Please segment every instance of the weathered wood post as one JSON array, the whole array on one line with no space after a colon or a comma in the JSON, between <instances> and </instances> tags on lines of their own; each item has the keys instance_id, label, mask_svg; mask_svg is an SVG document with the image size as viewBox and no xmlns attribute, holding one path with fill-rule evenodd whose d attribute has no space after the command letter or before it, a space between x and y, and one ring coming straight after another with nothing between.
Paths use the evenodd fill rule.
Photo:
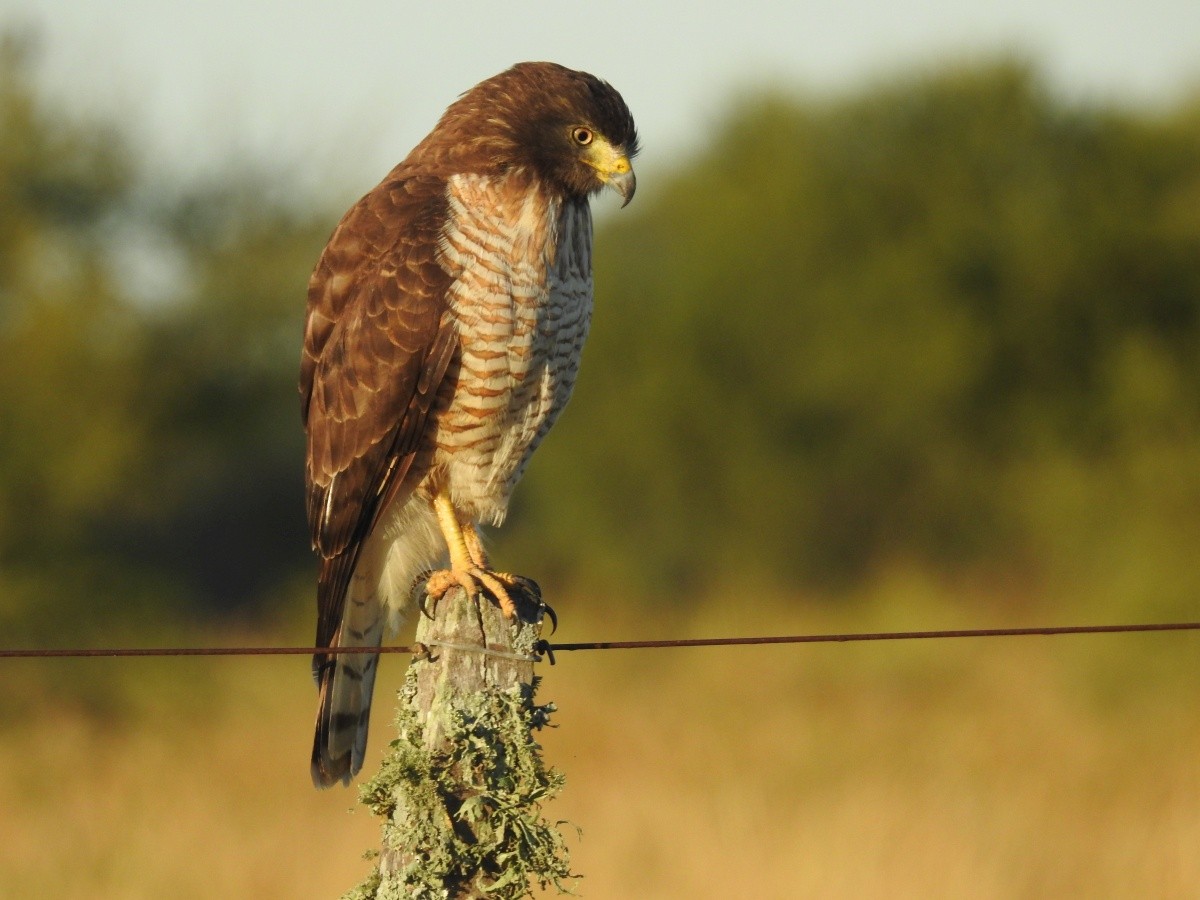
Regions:
<instances>
[{"instance_id":1,"label":"weathered wood post","mask_svg":"<svg viewBox=\"0 0 1200 900\"><path fill-rule=\"evenodd\" d=\"M541 805L559 791L563 776L545 767L531 732L545 725L552 706L535 705L533 666L544 606L515 596L519 616L509 621L487 597L474 600L456 586L440 601L432 618L421 616L415 639L430 652L413 660L399 695L398 736L385 755L380 772L360 789L362 802L383 819L382 847L376 872L342 900L424 897L471 898L517 898L529 896L531 881L565 890L570 874L566 848L560 832L542 816Z\"/></svg>"}]
</instances>

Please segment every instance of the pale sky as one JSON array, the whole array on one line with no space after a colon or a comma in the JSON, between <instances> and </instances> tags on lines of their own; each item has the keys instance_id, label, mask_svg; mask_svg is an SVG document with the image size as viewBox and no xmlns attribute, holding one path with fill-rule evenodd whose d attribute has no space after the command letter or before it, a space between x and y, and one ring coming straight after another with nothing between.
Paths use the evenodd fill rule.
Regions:
<instances>
[{"instance_id":1,"label":"pale sky","mask_svg":"<svg viewBox=\"0 0 1200 900\"><path fill-rule=\"evenodd\" d=\"M702 143L724 106L742 87L769 82L817 93L865 84L901 69L934 68L941 62L1013 50L1037 62L1061 91L1096 99L1159 105L1200 87L1200 0L1016 0L1006 3L934 0L772 2L753 0L715 4L662 0L533 3L520 0L451 3L356 0L323 3L229 0L0 0L0 26L36 26L44 38L39 83L77 109L119 113L132 122L142 151L158 171L194 173L237 153L293 170L309 186L328 184L366 190L427 131L447 104L471 85L521 59L549 59L597 73L622 91L638 122L644 148L641 168L658 169Z\"/></svg>"}]
</instances>

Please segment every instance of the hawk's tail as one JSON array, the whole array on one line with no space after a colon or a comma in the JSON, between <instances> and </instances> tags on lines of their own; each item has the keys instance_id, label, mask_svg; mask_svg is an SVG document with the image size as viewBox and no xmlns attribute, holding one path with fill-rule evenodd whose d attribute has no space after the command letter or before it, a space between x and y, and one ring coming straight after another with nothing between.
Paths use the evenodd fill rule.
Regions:
<instances>
[{"instance_id":1,"label":"hawk's tail","mask_svg":"<svg viewBox=\"0 0 1200 900\"><path fill-rule=\"evenodd\" d=\"M378 654L342 654L314 657L314 673L318 679L319 701L311 763L312 780L318 788L328 787L339 781L347 785L361 768L366 751L372 695L379 658ZM383 640L384 617L377 601L363 601L360 605L350 601L341 627L335 634L332 646L363 646L378 647Z\"/></svg>"},{"instance_id":2,"label":"hawk's tail","mask_svg":"<svg viewBox=\"0 0 1200 900\"><path fill-rule=\"evenodd\" d=\"M428 503L407 503L367 539L361 554L326 558L318 584L318 645L340 648L378 648L385 637L397 633L407 613L413 608L416 579L444 554L444 543L431 507ZM316 654L313 659L314 674L320 693L311 763L312 780L318 788L328 787L339 781L346 784L361 770L366 750L372 694L379 661L378 653ZM327 593L335 590L343 584L344 602L335 604ZM345 577L345 566L354 566L351 577Z\"/></svg>"}]
</instances>

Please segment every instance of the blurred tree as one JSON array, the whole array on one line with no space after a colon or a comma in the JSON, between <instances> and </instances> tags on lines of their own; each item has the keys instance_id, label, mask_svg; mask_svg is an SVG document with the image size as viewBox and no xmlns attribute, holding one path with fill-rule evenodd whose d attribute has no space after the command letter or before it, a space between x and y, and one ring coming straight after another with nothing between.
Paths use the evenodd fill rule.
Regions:
<instances>
[{"instance_id":1,"label":"blurred tree","mask_svg":"<svg viewBox=\"0 0 1200 900\"><path fill-rule=\"evenodd\" d=\"M522 483L497 558L556 587L625 591L631 600L755 581L765 586L847 585L897 561L944 573L1006 570L1117 593L1142 609L1180 610L1200 589L1193 551L1200 532L1200 106L1158 115L1072 105L1050 94L1023 65L1000 64L893 82L849 98L816 102L774 93L747 95L694 161L672 173L643 172L644 196L597 233L597 312L575 400ZM295 384L305 280L338 213L286 194L283 178L242 166L213 184L150 186L120 133L110 125L70 121L36 97L19 43L9 39L0 48L0 622L8 634L109 633L118 620L164 621L185 611L263 610L291 583L309 585L313 571L302 507L302 444Z\"/></svg>"},{"instance_id":2,"label":"blurred tree","mask_svg":"<svg viewBox=\"0 0 1200 900\"><path fill-rule=\"evenodd\" d=\"M609 572L615 584L639 581L652 591L749 578L770 584L843 583L898 559L951 572L980 566L1040 572L1097 571L1100 535L1085 519L1107 520L1108 547L1122 542L1116 502L1165 527L1163 492L1174 494L1171 534L1200 527L1200 213L1200 130L1195 112L1163 117L1068 105L1045 90L1025 66L1005 63L888 84L846 101L815 103L774 95L747 97L696 163L669 176L598 236L598 309L576 398L518 495L527 536L561 560L560 572ZM1138 456L1194 461L1150 495L1118 470Z\"/></svg>"},{"instance_id":3,"label":"blurred tree","mask_svg":"<svg viewBox=\"0 0 1200 900\"><path fill-rule=\"evenodd\" d=\"M149 186L138 178L136 159L115 128L92 122L72 122L44 105L29 82L29 44L9 37L0 44L0 619L9 634L52 635L100 629L153 608L149 622L184 613L259 607L309 559L301 498L302 456L294 380L305 277L329 228L330 216L293 208L272 193L276 183L254 172L176 193Z\"/></svg>"},{"instance_id":4,"label":"blurred tree","mask_svg":"<svg viewBox=\"0 0 1200 900\"><path fill-rule=\"evenodd\" d=\"M280 600L282 584L312 563L302 501L303 443L296 386L301 325L307 276L331 228L332 215L293 208L272 194L273 179L260 173L245 172L216 186L196 188L186 196L169 198L160 214L166 235L187 266L183 289L172 302L145 313L147 393L154 438L143 450L142 464L148 476L134 494L140 515L127 518L118 536L121 546L149 558L189 586L204 609L228 611Z\"/></svg>"},{"instance_id":5,"label":"blurred tree","mask_svg":"<svg viewBox=\"0 0 1200 900\"><path fill-rule=\"evenodd\" d=\"M87 602L99 599L93 592L105 577L114 575L97 555L85 549L87 531L103 511L116 506L138 466L138 453L145 437L137 402L142 345L136 322L120 299L105 257L105 230L128 199L132 181L127 157L118 139L108 130L73 128L39 107L26 77L28 45L11 37L0 42L0 499L0 614L7 623L38 613L37 627L50 632Z\"/></svg>"}]
</instances>

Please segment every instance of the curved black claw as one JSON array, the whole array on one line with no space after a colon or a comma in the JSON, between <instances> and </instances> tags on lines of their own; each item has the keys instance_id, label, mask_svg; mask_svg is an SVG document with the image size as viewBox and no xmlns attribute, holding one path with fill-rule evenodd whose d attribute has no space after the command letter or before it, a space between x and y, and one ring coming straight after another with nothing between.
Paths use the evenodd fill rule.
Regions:
<instances>
[{"instance_id":1,"label":"curved black claw","mask_svg":"<svg viewBox=\"0 0 1200 900\"><path fill-rule=\"evenodd\" d=\"M417 604L420 614L431 620L435 619L435 615L437 604L437 600L433 600L433 610L432 612L425 602L429 599L427 594L423 592L418 597Z\"/></svg>"},{"instance_id":2,"label":"curved black claw","mask_svg":"<svg viewBox=\"0 0 1200 900\"><path fill-rule=\"evenodd\" d=\"M430 620L434 619L439 598L433 598L433 607L432 612L427 606L427 602L430 598L426 589L428 581L434 570L427 569L414 578L409 593L416 598L416 603L420 613Z\"/></svg>"},{"instance_id":3,"label":"curved black claw","mask_svg":"<svg viewBox=\"0 0 1200 900\"><path fill-rule=\"evenodd\" d=\"M544 615L549 618L552 626L551 634L557 633L558 623L558 617L553 607L541 600L541 610Z\"/></svg>"}]
</instances>

